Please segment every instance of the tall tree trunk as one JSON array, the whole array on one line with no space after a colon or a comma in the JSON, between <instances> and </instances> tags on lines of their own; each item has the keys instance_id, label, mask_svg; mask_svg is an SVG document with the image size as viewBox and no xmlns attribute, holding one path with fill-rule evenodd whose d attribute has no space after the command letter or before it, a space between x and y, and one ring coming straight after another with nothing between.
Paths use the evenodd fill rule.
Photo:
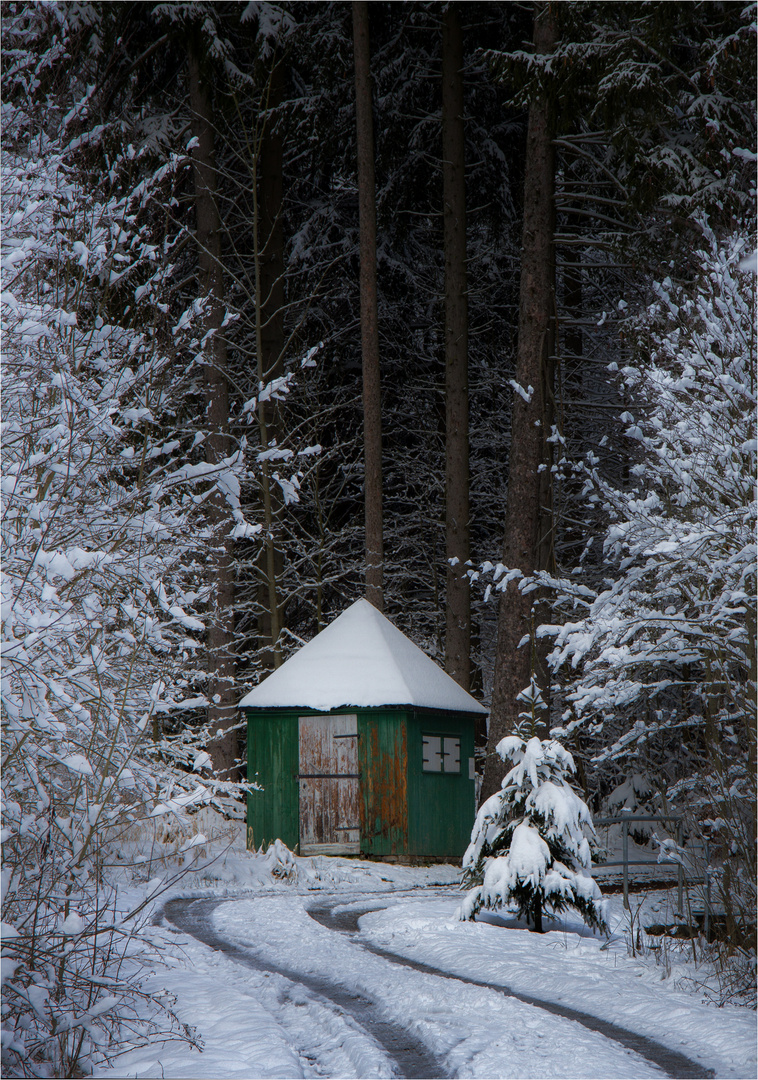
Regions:
<instances>
[{"instance_id":1,"label":"tall tree trunk","mask_svg":"<svg viewBox=\"0 0 758 1080\"><path fill-rule=\"evenodd\" d=\"M206 300L204 315L204 365L207 433L204 444L207 463L217 465L230 455L226 341L221 328L225 312L224 280L221 259L221 224L216 197L216 175L212 95L205 68L203 47L199 32L190 32L188 39L188 72L193 135L197 141L192 152L197 230L199 296ZM235 697L234 628L235 579L229 514L223 494L217 489L208 503L213 537L210 559L213 584L207 636L209 663L208 718L211 731L218 734L209 747L215 768L227 779L237 779L237 735L232 729L238 716Z\"/></svg>"},{"instance_id":2,"label":"tall tree trunk","mask_svg":"<svg viewBox=\"0 0 758 1080\"><path fill-rule=\"evenodd\" d=\"M355 67L357 151L360 243L360 293L364 420L366 587L366 598L379 609L383 611L383 564L381 411L377 289L376 278L376 219L373 124L370 66L368 3L358 0L353 5L354 60Z\"/></svg>"},{"instance_id":3,"label":"tall tree trunk","mask_svg":"<svg viewBox=\"0 0 758 1080\"><path fill-rule=\"evenodd\" d=\"M553 415L554 253L553 249L555 176L551 108L546 97L539 95L530 107L526 148L523 231L516 380L524 396L515 391L513 399L505 532L502 561L507 568L519 568L525 575L550 565L552 554L551 458L549 437ZM534 593L523 594L513 581L500 596L493 693L482 801L498 790L505 770L495 751L498 742L517 727L520 708L517 698L535 676L546 699L548 685L534 637L536 614ZM554 47L556 33L550 4L540 5L535 13L534 44L536 53L550 53Z\"/></svg>"},{"instance_id":4,"label":"tall tree trunk","mask_svg":"<svg viewBox=\"0 0 758 1080\"><path fill-rule=\"evenodd\" d=\"M284 330L284 246L282 222L283 173L283 138L276 113L282 103L283 85L282 61L274 57L269 81L267 116L259 144L254 151L257 158L258 190L254 195L255 203L257 243L255 254L259 287L257 296L259 332L259 381L267 383L283 374ZM281 664L280 630L282 622L281 599L278 584L283 572L283 563L278 516L282 508L282 499L275 484L271 484L268 465L263 462L269 509L266 539L260 555L259 615L258 624L261 666L267 671ZM277 401L271 400L258 406L262 440L269 444L281 440L281 420Z\"/></svg>"},{"instance_id":5,"label":"tall tree trunk","mask_svg":"<svg viewBox=\"0 0 758 1080\"><path fill-rule=\"evenodd\" d=\"M565 400L583 400L587 392L584 383L585 366L583 359L584 342L582 328L583 302L581 261L577 248L566 246L561 253L562 273L562 302L557 302L558 314L556 330L556 407L557 423L562 433L565 429ZM563 481L560 493L560 506L556 506L556 517L562 520L561 539L569 560L579 559L587 539L587 530L581 522L582 515L576 489L581 487L581 478L572 483ZM582 235L577 229L576 236Z\"/></svg>"},{"instance_id":6,"label":"tall tree trunk","mask_svg":"<svg viewBox=\"0 0 758 1080\"><path fill-rule=\"evenodd\" d=\"M442 43L442 107L443 221L445 276L446 505L446 670L467 691L470 686L471 615L469 582L466 571L470 550L469 501L468 368L468 318L467 295L463 57L462 32L458 5L450 2L443 14Z\"/></svg>"}]
</instances>

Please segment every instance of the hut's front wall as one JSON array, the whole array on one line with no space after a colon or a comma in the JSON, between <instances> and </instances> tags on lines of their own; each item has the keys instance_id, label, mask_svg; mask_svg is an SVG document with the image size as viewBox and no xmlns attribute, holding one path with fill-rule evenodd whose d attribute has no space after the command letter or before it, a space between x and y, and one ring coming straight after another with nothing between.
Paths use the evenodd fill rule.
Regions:
<instances>
[{"instance_id":1,"label":"hut's front wall","mask_svg":"<svg viewBox=\"0 0 758 1080\"><path fill-rule=\"evenodd\" d=\"M432 712L428 710L374 709L353 711L357 719L359 773L360 853L369 857L403 856L460 858L468 843L475 812L474 785L468 766L474 755L474 722L471 716ZM248 777L263 787L248 796L248 846L257 848L279 838L293 850L300 850L302 825L300 766L299 725L300 717L320 715L311 709L250 712L248 716ZM429 769L429 758L437 751L439 770ZM330 715L345 716L348 708Z\"/></svg>"},{"instance_id":2,"label":"hut's front wall","mask_svg":"<svg viewBox=\"0 0 758 1080\"><path fill-rule=\"evenodd\" d=\"M293 850L302 850L303 799L308 797L307 785L314 786L314 781L297 781L301 772L299 731L301 718L324 716L312 710L255 711L248 713L248 777L263 788L248 795L248 848L255 848L279 838ZM358 747L359 772L360 853L372 857L408 854L407 764L406 735L407 713L397 710L357 711ZM332 714L336 719L348 714L348 709ZM354 847L346 843L345 853Z\"/></svg>"}]
</instances>

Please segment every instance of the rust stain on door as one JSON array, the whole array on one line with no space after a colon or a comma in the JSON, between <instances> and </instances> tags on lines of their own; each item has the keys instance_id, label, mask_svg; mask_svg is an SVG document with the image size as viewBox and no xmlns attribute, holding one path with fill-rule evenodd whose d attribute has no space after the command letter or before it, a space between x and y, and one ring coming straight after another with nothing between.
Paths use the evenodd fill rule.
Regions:
<instances>
[{"instance_id":1,"label":"rust stain on door","mask_svg":"<svg viewBox=\"0 0 758 1080\"><path fill-rule=\"evenodd\" d=\"M357 721L357 715L299 717L300 850L302 854L358 853L360 849L360 798Z\"/></svg>"},{"instance_id":2,"label":"rust stain on door","mask_svg":"<svg viewBox=\"0 0 758 1080\"><path fill-rule=\"evenodd\" d=\"M402 853L407 850L408 839L407 788L407 741L405 724L394 720L390 723L369 722L367 730L368 742L364 768L362 816L367 853L380 855Z\"/></svg>"}]
</instances>

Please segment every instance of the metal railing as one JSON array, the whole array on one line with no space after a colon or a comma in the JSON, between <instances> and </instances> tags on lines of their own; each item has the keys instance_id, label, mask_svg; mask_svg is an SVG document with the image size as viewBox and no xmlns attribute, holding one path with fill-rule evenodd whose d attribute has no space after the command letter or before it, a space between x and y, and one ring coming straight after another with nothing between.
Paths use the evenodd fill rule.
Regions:
<instances>
[{"instance_id":1,"label":"metal railing","mask_svg":"<svg viewBox=\"0 0 758 1080\"><path fill-rule=\"evenodd\" d=\"M629 866L649 866L653 865L649 859L629 859L629 824L636 822L657 822L674 826L677 853L676 857L659 857L658 863L675 863L677 871L677 913L680 917L684 915L684 899L685 877L688 883L703 885L704 933L708 937L711 914L711 886L709 868L709 850L707 842L693 846L687 851L683 845L683 817L676 815L659 814L655 815L638 815L630 813L594 820L595 828L618 824L622 824L622 859L595 864L603 867L622 866L623 900L624 906L629 910ZM703 876L687 874L683 854L694 854L694 846L703 854Z\"/></svg>"}]
</instances>

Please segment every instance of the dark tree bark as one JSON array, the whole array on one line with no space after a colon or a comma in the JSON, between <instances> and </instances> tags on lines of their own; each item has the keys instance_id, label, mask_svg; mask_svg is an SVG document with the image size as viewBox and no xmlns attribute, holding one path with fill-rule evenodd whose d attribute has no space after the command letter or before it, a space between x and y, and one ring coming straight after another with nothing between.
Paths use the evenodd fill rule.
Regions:
<instances>
[{"instance_id":1,"label":"dark tree bark","mask_svg":"<svg viewBox=\"0 0 758 1080\"><path fill-rule=\"evenodd\" d=\"M552 565L551 451L548 442L553 416L554 253L553 249L555 176L550 102L540 93L530 107L526 149L523 233L516 380L525 396L514 392L505 530L502 561L507 568L518 568L526 574ZM535 675L546 699L548 683L533 635L537 618L534 593L523 594L514 581L500 595L494 680L482 801L499 789L504 765L494 750L500 740L516 728L520 709L517 697ZM535 14L534 41L535 53L551 53L555 42L555 29L550 5L540 5ZM533 732L544 736L544 729Z\"/></svg>"},{"instance_id":2,"label":"dark tree bark","mask_svg":"<svg viewBox=\"0 0 758 1080\"><path fill-rule=\"evenodd\" d=\"M376 277L376 226L374 148L370 65L368 4L362 1L353 3L353 23L356 100L357 159L359 205L360 251L360 294L363 377L364 438L365 478L364 483L366 566L366 598L379 609L383 611L383 596L382 455L380 379L377 290Z\"/></svg>"},{"instance_id":3,"label":"dark tree bark","mask_svg":"<svg viewBox=\"0 0 758 1080\"><path fill-rule=\"evenodd\" d=\"M465 152L464 133L463 50L461 22L457 4L451 3L444 10L442 34L442 96L443 224L445 279L446 503L446 670L467 691L470 685L470 652L471 632L470 591L466 568L470 553L469 495L468 317L466 255Z\"/></svg>"},{"instance_id":4,"label":"dark tree bark","mask_svg":"<svg viewBox=\"0 0 758 1080\"><path fill-rule=\"evenodd\" d=\"M284 244L282 222L283 173L283 138L276 114L282 102L283 86L282 61L274 58L268 88L268 114L259 147L254 150L258 156L259 192L257 199L257 258L259 283L259 379L266 383L284 374ZM275 485L271 485L267 474L270 510L266 541L261 551L259 562L260 577L258 625L261 667L269 671L281 664L281 647L278 639L282 624L281 598L278 585L283 573L283 561L278 524L282 501ZM272 400L259 406L263 437L268 444L281 439L281 419L277 402Z\"/></svg>"},{"instance_id":5,"label":"dark tree bark","mask_svg":"<svg viewBox=\"0 0 758 1080\"><path fill-rule=\"evenodd\" d=\"M212 93L205 68L203 46L198 32L190 32L188 39L188 68L192 131L197 142L192 152L197 230L199 296L207 300L204 313L206 418L207 432L204 444L207 463L217 465L232 453L228 427L229 414L226 341L221 328L225 312L224 278L221 259L221 224L216 195L216 173ZM237 720L237 705L235 697L234 626L235 579L229 514L223 495L217 489L208 503L213 539L209 557L213 586L207 634L209 665L208 718L211 731L218 734L209 747L215 768L226 779L237 779L237 736L231 729Z\"/></svg>"},{"instance_id":6,"label":"dark tree bark","mask_svg":"<svg viewBox=\"0 0 758 1080\"><path fill-rule=\"evenodd\" d=\"M542 910L542 901L540 897L538 897L534 900L532 912L534 923L534 932L539 933L543 933Z\"/></svg>"}]
</instances>

